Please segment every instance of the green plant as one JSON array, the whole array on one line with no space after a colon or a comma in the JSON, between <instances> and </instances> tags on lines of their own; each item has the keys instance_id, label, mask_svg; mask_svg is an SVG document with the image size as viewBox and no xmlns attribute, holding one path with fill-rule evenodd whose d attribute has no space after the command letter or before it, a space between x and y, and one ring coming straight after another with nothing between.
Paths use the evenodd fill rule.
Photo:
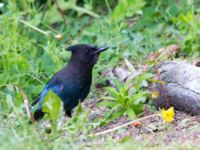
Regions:
<instances>
[{"instance_id":1,"label":"green plant","mask_svg":"<svg viewBox=\"0 0 200 150\"><path fill-rule=\"evenodd\" d=\"M89 123L88 114L89 113L88 110L83 110L82 105L81 107L81 103L80 102L76 109L75 114L74 112L73 117L68 120L65 125L67 131L72 134L84 133L84 134L88 133L89 130L85 130L85 128L89 129L91 128L91 124Z\"/></svg>"},{"instance_id":2,"label":"green plant","mask_svg":"<svg viewBox=\"0 0 200 150\"><path fill-rule=\"evenodd\" d=\"M47 11L45 15L45 22L48 22L50 24L57 23L63 21L63 18L62 18L64 14L62 14L64 11L71 10L75 11L78 15L79 16L83 15L84 14L88 15L95 18L99 18L100 16L96 13L91 10L92 8L92 4L88 2L83 3L86 4L82 7L77 4L78 1L76 0L70 0L66 1L62 0L53 0L57 3L53 3L53 5ZM58 11L58 8L63 11L63 12ZM54 16L53 18L51 17Z\"/></svg>"},{"instance_id":3,"label":"green plant","mask_svg":"<svg viewBox=\"0 0 200 150\"><path fill-rule=\"evenodd\" d=\"M111 87L107 87L106 90L108 92L108 96L105 96L101 98L104 100L97 105L104 106L105 106L111 110L109 111L111 112L107 113L107 118L106 118L108 122L112 120L120 117L123 115L127 115L130 119L134 119L135 118L137 114L141 113L143 111L144 103L146 99L150 92L149 91L144 89L144 87L147 87L147 80L153 77L154 75L150 73L144 73L139 76L133 81L130 80L128 81L124 84L120 82L119 81L115 82L116 88Z\"/></svg>"},{"instance_id":4,"label":"green plant","mask_svg":"<svg viewBox=\"0 0 200 150\"><path fill-rule=\"evenodd\" d=\"M115 22L123 20L126 17L131 17L137 14L142 14L142 10L141 10L145 4L145 1L143 0L118 0L118 4L117 5L113 11L113 13L111 15L111 21L114 21Z\"/></svg>"},{"instance_id":5,"label":"green plant","mask_svg":"<svg viewBox=\"0 0 200 150\"><path fill-rule=\"evenodd\" d=\"M185 59L193 59L194 56L199 56L199 19L200 15L199 6L199 1L195 0L159 0L155 1L145 0L44 0L1 0L0 5L0 48L0 144L0 149L42 150L45 149L96 149L98 145L98 149L134 149L151 149L153 140L145 137L145 141L139 142L134 139L127 143L128 148L115 140L111 134L115 136L117 131L110 134L106 134L102 136L92 137L87 136L98 130L97 126L102 125L123 115L130 116L132 119L138 113L143 111L144 100L148 95L146 88L147 82L150 78L144 79L143 75L131 81L126 82L125 84L116 82L116 87L107 91L111 100L107 99L102 101L102 105L110 111L102 112L102 108L88 107L81 108L80 104L71 118L58 117L59 109L54 110L47 108L46 112L49 112L47 119L51 121L54 134L46 134L43 124L47 122L45 119L35 124L30 124L24 112L24 99L18 89L23 89L26 94L28 99L31 101L37 96L51 76L65 65L68 60L70 53L65 51L66 46L78 43L84 43L102 46L106 45L116 47L102 54L99 62L95 67L93 74L94 79L93 86L85 104L91 104L90 97L95 101L103 94L102 88L94 88L96 84L101 83L106 86L106 80L110 80L109 76L104 76L104 70L111 69L117 65L124 66L124 57L137 65L143 65L143 60L150 51L154 51L172 44L177 44L181 46L181 55L190 56ZM175 142L175 145L170 144L168 148L175 149L200 149L192 146L189 140L188 144L179 147L180 144ZM166 148L162 141L164 137L163 133L168 134L166 130L158 134L159 142L155 145L161 149ZM61 106L54 96L50 96L46 102L51 105L55 102L58 108ZM33 26L50 34L43 34L26 25L23 21ZM96 120L89 120L88 116L95 111L98 114ZM63 39L55 39L51 33L63 35ZM111 106L103 105L103 102L110 103ZM64 22L63 14L66 19L66 25ZM59 11L56 1L62 11ZM108 128L111 126L103 127L103 129ZM35 6L36 3L43 4ZM126 105L130 100L131 104ZM99 117L102 113L104 117ZM138 100L139 104L135 104Z\"/></svg>"},{"instance_id":6,"label":"green plant","mask_svg":"<svg viewBox=\"0 0 200 150\"><path fill-rule=\"evenodd\" d=\"M199 42L200 38L200 25L199 16L194 14L194 11L191 10L186 13L180 13L178 17L175 17L171 16L172 21L177 24L176 25L176 26L180 32L182 42L181 42L183 46L182 48L182 52L185 56L187 54L194 55L198 56L200 53L200 46Z\"/></svg>"},{"instance_id":7,"label":"green plant","mask_svg":"<svg viewBox=\"0 0 200 150\"><path fill-rule=\"evenodd\" d=\"M52 122L52 129L56 130L57 128L57 124L60 117L62 107L61 103L61 99L52 91L50 90L45 97L42 105L42 110L46 113L47 113L48 116L47 116Z\"/></svg>"}]
</instances>

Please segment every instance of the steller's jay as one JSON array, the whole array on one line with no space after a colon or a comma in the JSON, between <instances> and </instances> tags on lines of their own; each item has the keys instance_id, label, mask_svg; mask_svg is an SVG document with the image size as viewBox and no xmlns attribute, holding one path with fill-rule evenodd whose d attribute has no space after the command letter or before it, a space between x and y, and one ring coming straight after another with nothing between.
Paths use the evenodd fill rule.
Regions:
<instances>
[{"instance_id":1,"label":"steller's jay","mask_svg":"<svg viewBox=\"0 0 200 150\"><path fill-rule=\"evenodd\" d=\"M42 110L42 105L44 98L48 92L48 90L51 90L57 94L60 98L62 100L64 109L67 116L71 117L71 113L72 109L78 105L79 101L79 99L82 103L89 93L92 80L92 72L93 66L97 63L98 59L100 53L108 49L108 47L104 47L100 48L97 47L84 44L79 44L81 45L76 45L65 48L69 51L73 53L72 54L68 64L61 70L56 73L49 81L43 89L37 98L33 101L32 106L38 103L38 104L35 110L34 108L33 115L36 121L44 116L44 112Z\"/></svg>"}]
</instances>

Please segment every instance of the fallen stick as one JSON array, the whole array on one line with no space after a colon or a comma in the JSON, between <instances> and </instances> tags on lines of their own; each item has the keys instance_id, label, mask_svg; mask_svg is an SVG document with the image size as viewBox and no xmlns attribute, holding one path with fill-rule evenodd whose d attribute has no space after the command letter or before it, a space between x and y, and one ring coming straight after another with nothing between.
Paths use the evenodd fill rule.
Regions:
<instances>
[{"instance_id":1,"label":"fallen stick","mask_svg":"<svg viewBox=\"0 0 200 150\"><path fill-rule=\"evenodd\" d=\"M106 130L101 132L96 133L96 134L93 135L96 136L108 133L112 132L119 129L127 126L136 122L145 120L153 117L158 116L158 114L154 114L138 119L128 122L119 126L115 127L111 129Z\"/></svg>"}]
</instances>

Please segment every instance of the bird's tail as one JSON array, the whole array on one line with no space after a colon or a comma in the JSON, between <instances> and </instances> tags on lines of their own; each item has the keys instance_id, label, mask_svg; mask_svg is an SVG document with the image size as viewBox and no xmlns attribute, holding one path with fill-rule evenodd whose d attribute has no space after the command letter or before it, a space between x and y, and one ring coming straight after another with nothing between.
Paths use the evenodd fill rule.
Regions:
<instances>
[{"instance_id":1,"label":"bird's tail","mask_svg":"<svg viewBox=\"0 0 200 150\"><path fill-rule=\"evenodd\" d=\"M33 116L36 121L40 119L44 116L45 113L42 111L42 107L38 106L40 107L36 107L38 108L32 110Z\"/></svg>"},{"instance_id":2,"label":"bird's tail","mask_svg":"<svg viewBox=\"0 0 200 150\"><path fill-rule=\"evenodd\" d=\"M40 119L44 116L44 112L42 110L42 104L39 102L41 97L39 96L36 98L35 98L31 105L32 107L32 112L33 116L36 121Z\"/></svg>"},{"instance_id":3,"label":"bird's tail","mask_svg":"<svg viewBox=\"0 0 200 150\"><path fill-rule=\"evenodd\" d=\"M43 113L42 109L39 109L35 111L33 115L34 119L37 120L41 119L44 115L44 111Z\"/></svg>"}]
</instances>

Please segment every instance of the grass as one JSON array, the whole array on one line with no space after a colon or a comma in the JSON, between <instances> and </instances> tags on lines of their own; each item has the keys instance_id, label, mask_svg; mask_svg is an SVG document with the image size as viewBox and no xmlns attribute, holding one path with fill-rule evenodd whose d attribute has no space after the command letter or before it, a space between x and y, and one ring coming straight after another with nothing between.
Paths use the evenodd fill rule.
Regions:
<instances>
[{"instance_id":1,"label":"grass","mask_svg":"<svg viewBox=\"0 0 200 150\"><path fill-rule=\"evenodd\" d=\"M28 118L24 112L23 97L19 90L19 86L31 102L38 94L52 75L66 64L71 54L65 51L66 46L78 43L86 43L100 46L105 45L117 47L102 54L100 60L96 66L93 73L94 81L91 93L88 99L89 103L93 103L92 99L96 100L104 94L105 90L96 88L96 84L106 85L106 77L99 78L100 74L105 70L119 66L124 66L124 57L137 67L144 64L144 60L150 52L171 44L177 44L181 46L181 50L178 54L179 57L184 57L190 60L199 57L200 47L199 41L200 27L199 16L200 18L199 2L182 0L178 1L166 0L151 1L145 0L124 0L125 3L108 0L100 2L92 0L78 0L72 6L73 0L66 4L65 0L59 0L58 3L65 14L67 25L64 24L62 16L57 9L55 4L50 4L47 10L36 1L24 1L12 0L10 1L2 0L0 10L0 45L0 130L0 149L76 149L96 149L98 145L98 149L148 149L153 147L153 149L198 149L198 145L191 144L190 142L179 145L179 143L175 141L166 147L162 140L154 146L148 138L141 142L132 137L127 140L116 140L112 138L116 133L98 137L90 137L89 135L105 120L100 117L98 121L92 121L88 118L95 108L91 108L86 106L76 112L74 117L66 122L58 123L58 128L54 134L47 134L47 128L42 125L44 121L34 124L30 124ZM40 31L33 29L35 28L39 29L49 34L44 34ZM24 23L24 21L34 26L33 28ZM59 33L63 38L55 38ZM125 129L118 131L122 133ZM164 132L168 133L168 130Z\"/></svg>"}]
</instances>

